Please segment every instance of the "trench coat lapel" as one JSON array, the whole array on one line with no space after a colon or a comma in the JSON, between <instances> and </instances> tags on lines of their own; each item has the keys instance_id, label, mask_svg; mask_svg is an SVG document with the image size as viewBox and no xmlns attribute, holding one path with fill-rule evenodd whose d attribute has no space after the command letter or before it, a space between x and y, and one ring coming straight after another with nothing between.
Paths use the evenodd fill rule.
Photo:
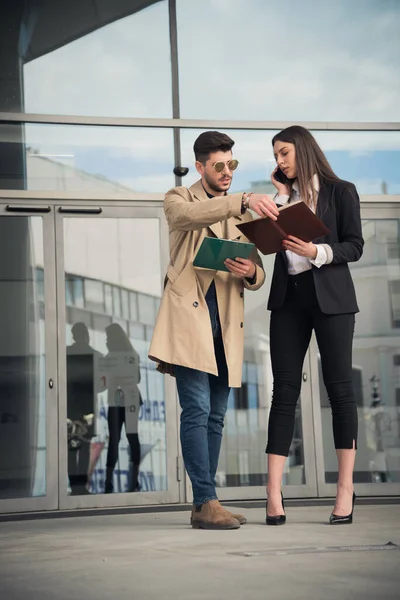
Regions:
<instances>
[{"instance_id":1,"label":"trench coat lapel","mask_svg":"<svg viewBox=\"0 0 400 600\"><path fill-rule=\"evenodd\" d=\"M193 194L194 201L203 202L207 202L209 199L202 185L201 181L199 181L190 188ZM215 236L219 238L223 238L225 237L221 221L208 227ZM230 226L229 229L233 228L232 229L232 234L235 238L240 235L240 231L235 228ZM241 219L237 219L237 223L239 223Z\"/></svg>"}]
</instances>

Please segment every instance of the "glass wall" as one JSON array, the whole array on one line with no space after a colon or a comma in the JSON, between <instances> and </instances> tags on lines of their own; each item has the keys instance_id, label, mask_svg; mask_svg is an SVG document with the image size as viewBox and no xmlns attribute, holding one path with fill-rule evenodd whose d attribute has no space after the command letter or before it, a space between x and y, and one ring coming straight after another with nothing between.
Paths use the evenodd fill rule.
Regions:
<instances>
[{"instance_id":1,"label":"glass wall","mask_svg":"<svg viewBox=\"0 0 400 600\"><path fill-rule=\"evenodd\" d=\"M400 194L400 131L368 131L311 131L325 153L333 169L340 178L355 183L359 194L366 195L374 194L391 195ZM242 191L242 190L275 194L275 189L271 183L270 176L276 165L271 144L271 140L277 131L231 130L222 130L236 142L232 152L240 163L233 179L231 191ZM193 143L202 130L185 129L181 131L182 165L190 168L183 180L185 186L189 186L199 178L194 166Z\"/></svg>"},{"instance_id":2,"label":"glass wall","mask_svg":"<svg viewBox=\"0 0 400 600\"><path fill-rule=\"evenodd\" d=\"M265 485L267 480L267 460L264 452L266 446L269 414L272 400L272 375L269 344L269 330L270 312L266 309L273 268L274 256L263 256L263 263L266 274L266 282L258 292L245 291L245 343L242 388L232 389L230 394L219 463L217 474L217 484L222 487L257 486ZM301 406L301 398L297 405L294 437L289 453L289 457L285 464L284 485L302 485L308 482L304 464Z\"/></svg>"},{"instance_id":3,"label":"glass wall","mask_svg":"<svg viewBox=\"0 0 400 600\"><path fill-rule=\"evenodd\" d=\"M400 477L400 313L400 240L398 219L378 219L374 220L363 220L364 254L360 261L350 266L356 289L360 311L356 316L356 323L353 356L353 379L358 407L359 427L358 450L355 471L355 483L400 483ZM331 430L331 415L329 403L320 373L320 395L326 483L336 483L337 465Z\"/></svg>"},{"instance_id":4,"label":"glass wall","mask_svg":"<svg viewBox=\"0 0 400 600\"><path fill-rule=\"evenodd\" d=\"M42 217L0 217L0 308L1 334L0 339L0 499L12 499L46 495L46 455L47 451L46 426L45 322L44 287L46 283L43 274L43 226Z\"/></svg>"},{"instance_id":5,"label":"glass wall","mask_svg":"<svg viewBox=\"0 0 400 600\"><path fill-rule=\"evenodd\" d=\"M101 4L101 9L96 2L67 2L63 0L46 0L42 2L26 2L15 0L1 9L0 34L8 49L7 63L1 76L0 97L0 111L94 116L131 117L172 117L170 51L168 5L167 0L121 0Z\"/></svg>"},{"instance_id":6,"label":"glass wall","mask_svg":"<svg viewBox=\"0 0 400 600\"><path fill-rule=\"evenodd\" d=\"M175 186L175 155L189 172L180 182L187 188L200 178L194 168L193 143L203 129L185 128L182 119L202 119L201 127L224 131L235 140L234 154L240 163L230 190L276 193L269 178L275 165L271 143L275 130L245 130L243 121L267 121L277 128L280 124L314 122L331 129L312 131L338 176L355 184L361 196L379 195L379 201L392 202L400 193L400 131L390 131L390 121L400 122L400 3L390 0L287 1L267 0L116 0L112 2L13 1L0 9L0 34L4 51L0 56L0 111L7 114L0 122L0 191L21 190L25 202L53 195L78 201L90 197L116 201L140 194L140 203ZM161 296L160 223L158 219L90 218L64 218L68 456L63 473L71 495L168 489L164 380L146 356ZM399 355L396 334L400 321L400 282L397 220L363 222L366 245L363 260L351 267L360 302L355 341L354 372L360 419L360 452L357 461L357 482L399 481ZM22 344L20 327L3 345L4 380L0 423L3 464L0 468L0 497L22 497L46 495L46 410L44 390L44 274L41 253L42 222L39 217L24 217L4 231L3 244L16 244L8 235L17 225L23 238L24 264L15 267L23 298L19 298L6 260L2 266L4 292L1 302L23 316L29 303L30 324ZM246 292L245 351L242 388L231 392L217 480L221 487L258 486L266 483L265 445L272 392L272 377L269 353L269 314L266 309L273 259L263 257L268 280L258 293ZM301 415L310 399L304 396L298 404L295 435L286 466L285 484L309 484L303 439L311 430ZM325 387L320 388L327 484L336 480L336 466ZM9 408L13 360L24 387L21 409L29 402L31 417L27 420ZM358 130L358 122L381 122L383 131ZM228 120L238 127L226 130L216 124ZM20 122L8 113L19 113Z\"/></svg>"},{"instance_id":7,"label":"glass wall","mask_svg":"<svg viewBox=\"0 0 400 600\"><path fill-rule=\"evenodd\" d=\"M137 192L162 192L174 185L173 164L173 137L171 129L162 129L38 124L0 124L0 188L23 189L38 191L71 192L96 192L111 195L122 195Z\"/></svg>"},{"instance_id":8,"label":"glass wall","mask_svg":"<svg viewBox=\"0 0 400 600\"><path fill-rule=\"evenodd\" d=\"M68 492L73 495L120 492L161 491L168 488L167 468L166 426L163 376L156 372L156 364L148 359L148 351L161 293L160 232L159 219L121 218L81 218L69 217L64 220L66 329L68 464Z\"/></svg>"},{"instance_id":9,"label":"glass wall","mask_svg":"<svg viewBox=\"0 0 400 600\"><path fill-rule=\"evenodd\" d=\"M177 0L177 11L181 118L286 121L400 121L400 90L398 72L400 57L400 43L398 32L400 17L400 5L397 1L379 2L372 0L325 0L318 2L311 0L287 0L284 4L278 0L241 0L237 1L203 0L200 7L196 0Z\"/></svg>"}]
</instances>

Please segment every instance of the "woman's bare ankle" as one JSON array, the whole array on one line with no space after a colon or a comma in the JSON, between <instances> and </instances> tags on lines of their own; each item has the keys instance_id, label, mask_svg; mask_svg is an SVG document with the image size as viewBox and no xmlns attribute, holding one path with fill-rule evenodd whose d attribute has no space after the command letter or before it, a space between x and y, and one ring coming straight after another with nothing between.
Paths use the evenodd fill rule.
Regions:
<instances>
[{"instance_id":1,"label":"woman's bare ankle","mask_svg":"<svg viewBox=\"0 0 400 600\"><path fill-rule=\"evenodd\" d=\"M337 484L337 493L342 493L347 494L345 493L350 493L352 494L354 490L354 485L352 481L339 481Z\"/></svg>"}]
</instances>

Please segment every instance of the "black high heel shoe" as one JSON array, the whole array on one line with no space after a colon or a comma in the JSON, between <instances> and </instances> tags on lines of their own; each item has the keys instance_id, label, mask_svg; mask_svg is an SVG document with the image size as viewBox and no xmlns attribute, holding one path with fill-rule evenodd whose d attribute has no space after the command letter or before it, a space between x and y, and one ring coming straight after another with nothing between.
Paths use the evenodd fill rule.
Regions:
<instances>
[{"instance_id":1,"label":"black high heel shoe","mask_svg":"<svg viewBox=\"0 0 400 600\"><path fill-rule=\"evenodd\" d=\"M276 516L268 516L268 499L266 502L266 525L275 525L273 526L284 525L286 522L286 516L285 514ZM284 508L284 500L282 492L281 491L282 504L283 510Z\"/></svg>"},{"instance_id":2,"label":"black high heel shoe","mask_svg":"<svg viewBox=\"0 0 400 600\"><path fill-rule=\"evenodd\" d=\"M356 494L353 492L352 508L352 512L350 514L346 516L342 516L336 515L333 513L330 515L329 524L333 525L346 524L351 524L353 521L353 515L355 502L356 498Z\"/></svg>"}]
</instances>

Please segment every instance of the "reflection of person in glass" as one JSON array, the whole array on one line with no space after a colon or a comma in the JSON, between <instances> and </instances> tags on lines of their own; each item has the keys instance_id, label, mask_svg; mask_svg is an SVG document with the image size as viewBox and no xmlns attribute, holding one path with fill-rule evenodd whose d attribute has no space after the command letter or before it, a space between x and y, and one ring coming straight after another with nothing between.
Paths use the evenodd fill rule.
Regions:
<instances>
[{"instance_id":1,"label":"reflection of person in glass","mask_svg":"<svg viewBox=\"0 0 400 600\"><path fill-rule=\"evenodd\" d=\"M109 352L105 358L105 385L108 391L108 420L109 434L106 470L105 493L112 493L114 489L113 482L113 472L118 459L119 444L123 424L125 424L125 429L130 451L130 474L128 491L139 491L139 468L141 451L138 432L138 423L141 398L138 386L140 379L139 355L132 346L127 335L119 324L113 323L106 328L106 342Z\"/></svg>"},{"instance_id":2,"label":"reflection of person in glass","mask_svg":"<svg viewBox=\"0 0 400 600\"><path fill-rule=\"evenodd\" d=\"M67 360L67 416L68 438L68 473L72 494L87 494L87 475L90 453L90 441L94 434L94 403L95 399L94 378L94 361L101 357L101 354L91 347L88 327L82 322L77 322L70 328L74 342L66 348Z\"/></svg>"},{"instance_id":3,"label":"reflection of person in glass","mask_svg":"<svg viewBox=\"0 0 400 600\"><path fill-rule=\"evenodd\" d=\"M219 529L237 529L246 519L241 515L233 515L218 503L215 479L230 388L241 386L244 345L243 325L244 313L244 289L257 290L264 282L265 276L260 259L255 251L249 260L239 259L226 262L227 272L193 268L193 260L205 236L247 241L235 225L253 218L247 211L249 206L261 214L273 216L278 213L273 200L264 195L242 193L228 194L234 171L239 164L232 156L233 139L218 132L205 132L198 137L194 145L196 168L202 178L189 189L181 187L173 189L166 194L164 206L170 234L170 264L168 268L165 287L149 353L150 358L159 362L159 369L175 374L181 407L181 438L183 457L193 488L192 526L196 528Z\"/></svg>"},{"instance_id":4,"label":"reflection of person in glass","mask_svg":"<svg viewBox=\"0 0 400 600\"><path fill-rule=\"evenodd\" d=\"M385 447L385 422L387 417L380 393L379 388L379 380L375 374L369 380L372 387L372 401L369 410L364 410L364 416L366 423L367 443L367 447L372 453L372 460L370 460L370 468L374 483L377 482L387 483L389 480Z\"/></svg>"},{"instance_id":5,"label":"reflection of person in glass","mask_svg":"<svg viewBox=\"0 0 400 600\"><path fill-rule=\"evenodd\" d=\"M331 405L333 421L333 433L338 462L338 480L335 506L330 518L330 524L352 523L354 502L353 475L357 443L358 417L352 378L352 351L355 317L358 309L355 291L348 264L359 260L362 255L363 245L359 198L354 184L338 179L313 136L304 127L292 126L273 137L273 148L278 167L272 174L272 181L278 191L276 202L281 205L298 200L304 201L322 220L331 232L316 243L307 243L292 236L284 240L283 249L276 257L268 307L272 311L270 326L270 349L274 380L273 397L269 421L267 453L268 457L268 500L266 521L268 525L280 525L286 521L281 493L283 469L293 436L295 409L300 393L303 362L314 329L321 357L323 378Z\"/></svg>"}]
</instances>

